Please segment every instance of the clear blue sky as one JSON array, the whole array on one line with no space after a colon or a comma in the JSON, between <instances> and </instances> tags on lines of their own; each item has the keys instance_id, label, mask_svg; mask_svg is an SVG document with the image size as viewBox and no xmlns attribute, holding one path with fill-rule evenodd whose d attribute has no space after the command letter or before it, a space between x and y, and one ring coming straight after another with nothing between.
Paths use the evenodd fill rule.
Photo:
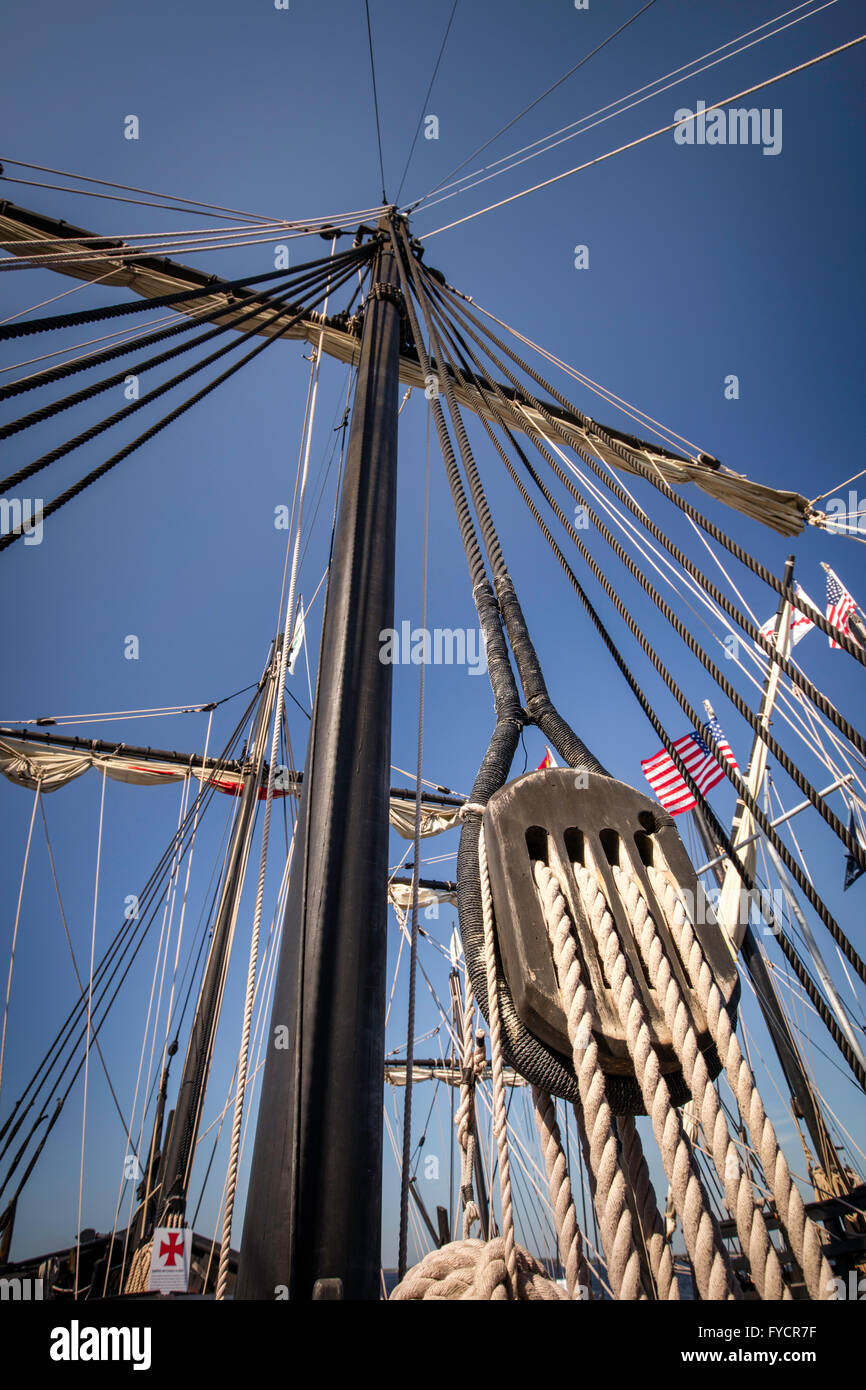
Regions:
<instances>
[{"instance_id":1,"label":"clear blue sky","mask_svg":"<svg viewBox=\"0 0 866 1390\"><path fill-rule=\"evenodd\" d=\"M431 239L425 255L458 289L748 477L813 497L859 470L862 448L863 49L855 49L757 94L755 103L783 111L783 150L772 158L756 147L677 147L671 133ZM259 678L273 628L286 534L273 529L274 508L290 498L308 369L300 343L269 351L46 525L44 544L5 552L3 718L150 707L217 699ZM135 7L49 1L37 9L8 4L3 15L2 159L14 158L276 216L299 217L374 205L381 191L362 2L293 0L285 13L266 0ZM419 139L403 195L419 197L638 8L631 0L595 0L581 13L568 1L461 0L427 112L439 116L439 141ZM658 743L525 515L510 482L479 440L478 456L509 563L557 704L615 775L640 786L640 762ZM679 108L722 99L852 38L863 28L860 6L844 1L575 140L413 219L419 235L665 125ZM729 5L661 1L514 127L481 158L495 158L602 106L783 11L761 0ZM1 1110L5 1114L73 999L74 985L39 822L22 910ZM395 196L450 7L371 0L387 192ZM179 792L107 786L96 953L117 930L126 894L137 892L174 829ZM424 776L467 792L493 726L488 682L459 670L428 668ZM71 1242L76 1229L82 1106L77 1088L20 1205L15 1256ZM64 904L80 962L89 953L100 780L92 774L45 800ZM402 413L397 618L420 622L425 416L417 396ZM441 467L434 456L428 627L475 626L469 585ZM109 235L209 225L192 216L0 182L9 200ZM96 1061L92 1061L83 1225L111 1226L124 1138ZM742 765L748 760L749 730L612 559L609 571L695 706L710 697ZM156 945L143 952L103 1042L124 1111L131 1103ZM843 851L815 814L795 824L820 892L857 940L866 878L842 898ZM794 543L800 582L823 605L823 559L866 604L866 567L860 544L811 531ZM863 670L814 633L797 650L804 667L841 710L858 717ZM7 894L0 948L5 963L27 832L30 796L4 783L0 795ZM222 1109L239 1036L247 937L242 919L205 1123ZM92 736L200 750L204 716L92 725ZM105 398L15 439L6 449L10 471L105 414ZM778 573L791 543L694 493L693 500ZM392 761L415 766L417 669L396 668ZM598 604L672 736L685 732L685 719L601 596ZM857 1090L816 1051L823 1093L862 1146L866 1132ZM72 286L43 271L5 274L2 318ZM226 277L271 269L272 244L178 257ZM346 387L346 369L326 363L313 461L321 466ZM333 495L332 472L300 580L309 596L325 567ZM103 439L40 475L47 499L109 453ZM699 563L712 563L679 516L650 490L634 491ZM222 823L203 829L192 880L193 923L218 849ZM62 339L3 344L2 367L96 334L72 329ZM757 579L737 571L744 597L767 618L775 605ZM58 307L115 303L123 292L85 286ZM631 426L577 386L571 397L597 419ZM399 986L386 1045L405 1043L405 993ZM787 730L783 740L818 786L830 780ZM197 1228L213 1230L220 1180L211 1178ZM307 721L289 705L296 758L302 760ZM766 1100L787 1139L793 1128L768 1082ZM712 795L723 822L734 809L730 787ZM526 765L537 766L545 745L529 730ZM429 855L456 849L454 834L426 842ZM214 745L231 728L232 704L215 720ZM126 635L140 636L141 660L123 659ZM436 1022L422 989L418 1034ZM140 116L140 140L122 138L126 115ZM66 185L68 180L6 166L6 173ZM387 1218L383 1258L394 1261L394 1220ZM444 1200L447 1183L424 1185L430 1207ZM781 772L775 780L787 805L800 798ZM394 1197L394 1168L386 1141L386 1201ZM574 270L575 245L589 246L589 270ZM299 666L291 690L307 705L306 677ZM725 400L724 378L739 376L739 400ZM432 925L447 945L452 912ZM756 1046L770 1047L749 1005ZM422 1121L430 1099L420 1087L414 1109ZM750 699L751 689L727 662L726 673ZM592 536L592 552L607 562L603 539Z\"/></svg>"}]
</instances>

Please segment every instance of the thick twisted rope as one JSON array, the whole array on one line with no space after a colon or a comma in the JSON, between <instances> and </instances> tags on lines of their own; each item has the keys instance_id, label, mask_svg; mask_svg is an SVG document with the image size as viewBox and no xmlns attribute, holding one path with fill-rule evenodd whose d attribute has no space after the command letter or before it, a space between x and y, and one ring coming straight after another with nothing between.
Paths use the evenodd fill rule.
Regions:
<instances>
[{"instance_id":1,"label":"thick twisted rope","mask_svg":"<svg viewBox=\"0 0 866 1390\"><path fill-rule=\"evenodd\" d=\"M741 1296L692 1153L660 1068L658 1055L652 1043L646 1012L637 992L599 880L578 862L574 867L586 915L592 927L635 1068L635 1073L654 1131L682 1227L701 1298L714 1301Z\"/></svg>"},{"instance_id":2,"label":"thick twisted rope","mask_svg":"<svg viewBox=\"0 0 866 1390\"><path fill-rule=\"evenodd\" d=\"M131 1259L129 1272L123 1290L124 1294L135 1294L147 1292L148 1287L154 1240L152 1236L136 1250ZM166 1227L181 1229L183 1219L180 1212L170 1213L166 1220Z\"/></svg>"},{"instance_id":3,"label":"thick twisted rope","mask_svg":"<svg viewBox=\"0 0 866 1390\"><path fill-rule=\"evenodd\" d=\"M462 1070L460 1088L460 1101L455 1120L458 1142L461 1152L461 1194L463 1202L463 1217L462 1232L464 1240L470 1238L472 1225L481 1218L474 1199L473 1176L476 1141L475 1122L475 1094L476 1080L479 1073L477 1064L478 1052L474 1044L474 1001L468 971L466 975L462 1031ZM481 1052L481 1065L483 1066L483 1052Z\"/></svg>"},{"instance_id":4,"label":"thick twisted rope","mask_svg":"<svg viewBox=\"0 0 866 1390\"><path fill-rule=\"evenodd\" d=\"M513 1206L511 1189L506 1107L493 919L493 910L484 829L482 824L479 839L479 865L484 931L484 939L488 1002L488 1023L490 1036L493 1097L493 1126L497 1145L504 1258L513 1296L517 1297L517 1259L515 1249Z\"/></svg>"},{"instance_id":5,"label":"thick twisted rope","mask_svg":"<svg viewBox=\"0 0 866 1390\"><path fill-rule=\"evenodd\" d=\"M390 1296L390 1301L445 1300L504 1301L513 1296L522 1301L565 1301L569 1296L557 1283L549 1278L541 1265L521 1246L513 1246L508 1256L503 1237L491 1241L467 1240L452 1243L430 1253L406 1275ZM508 1259L513 1259L516 1274L513 1279L508 1270Z\"/></svg>"},{"instance_id":6,"label":"thick twisted rope","mask_svg":"<svg viewBox=\"0 0 866 1390\"><path fill-rule=\"evenodd\" d=\"M674 1301L680 1298L679 1284L674 1274L672 1254L665 1232L665 1226L657 1204L655 1192L633 1116L619 1116L616 1121L622 1146L622 1158L626 1170L658 1297Z\"/></svg>"},{"instance_id":7,"label":"thick twisted rope","mask_svg":"<svg viewBox=\"0 0 866 1390\"><path fill-rule=\"evenodd\" d=\"M767 1116L751 1070L743 1056L735 1034L731 1017L675 886L666 874L650 867L648 872L652 886L664 910L667 924L706 1017L710 1033L761 1162L777 1213L802 1272L810 1297L815 1300L828 1300L834 1288L832 1271L822 1251L817 1228L808 1217L772 1124Z\"/></svg>"},{"instance_id":8,"label":"thick twisted rope","mask_svg":"<svg viewBox=\"0 0 866 1390\"><path fill-rule=\"evenodd\" d=\"M589 1168L594 1180L594 1200L599 1222L601 1240L614 1297L625 1301L647 1296L641 1282L640 1257L635 1243L631 1214L627 1205L625 1181L617 1160L617 1137L598 1058L598 1048L594 1034L596 1022L593 996L581 977L581 969L565 901L558 881L547 866L535 860L533 870L551 942L554 963L565 1012L580 1095L580 1108L575 1108Z\"/></svg>"},{"instance_id":9,"label":"thick twisted rope","mask_svg":"<svg viewBox=\"0 0 866 1390\"><path fill-rule=\"evenodd\" d=\"M760 1297L771 1300L791 1299L791 1293L784 1283L780 1261L770 1238L760 1206L756 1206L752 1181L744 1170L701 1051L693 1019L670 963L662 939L634 873L614 865L613 874L646 968L649 982L661 1002L665 1020L671 1032L674 1050L682 1065L683 1073L707 1139L715 1168L724 1187L726 1206L735 1220L741 1248L748 1259L753 1279Z\"/></svg>"},{"instance_id":10,"label":"thick twisted rope","mask_svg":"<svg viewBox=\"0 0 866 1390\"><path fill-rule=\"evenodd\" d=\"M550 1196L561 1261L564 1270L568 1295L572 1300L591 1296L589 1273L584 1256L581 1234L578 1223L561 1135L556 1116L555 1105L550 1095L536 1087L532 1087L536 1123L541 1139Z\"/></svg>"}]
</instances>

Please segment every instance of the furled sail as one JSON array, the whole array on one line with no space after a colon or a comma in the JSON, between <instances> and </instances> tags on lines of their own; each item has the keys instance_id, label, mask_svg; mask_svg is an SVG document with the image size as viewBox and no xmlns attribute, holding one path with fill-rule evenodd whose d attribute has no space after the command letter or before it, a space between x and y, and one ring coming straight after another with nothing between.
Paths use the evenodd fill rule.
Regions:
<instances>
[{"instance_id":1,"label":"furled sail","mask_svg":"<svg viewBox=\"0 0 866 1390\"><path fill-rule=\"evenodd\" d=\"M278 335L308 341L344 363L357 365L361 344L359 323L330 319L323 324L320 314L308 313L289 329L285 325L298 313L299 305L288 304L276 315L266 293L256 294L221 290L221 279L164 258L129 256L137 249L118 239L105 238L106 255L71 264L55 263L53 268L81 280L97 280L103 285L125 287L146 298L157 298L170 293L212 285L214 293L172 306L179 313L194 313L203 322L230 302L237 305L237 315L245 314L254 300L261 302L261 314L246 319L243 327L268 336ZM653 466L672 488L692 483L714 499L786 536L801 534L805 522L812 520L809 501L797 492L776 489L754 482L711 459L691 460L604 425L605 430ZM21 255L33 255L34 240L63 241L72 249L95 251L93 234L65 222L51 219L4 201L0 203L0 231L10 253L16 253L14 240L22 240ZM593 433L569 413L547 401L545 406L575 442L589 449L617 469L630 473L637 472ZM416 357L399 356L400 382L423 391L425 386L424 371ZM478 394L455 382L455 393L460 404L473 411L479 410ZM545 422L528 403L521 402L529 426L545 427ZM230 324L232 316L227 315L217 321ZM815 522L820 525L821 513L816 513ZM503 392L515 396L506 385ZM81 244L76 238L90 238Z\"/></svg>"},{"instance_id":2,"label":"furled sail","mask_svg":"<svg viewBox=\"0 0 866 1390\"><path fill-rule=\"evenodd\" d=\"M140 786L182 781L191 776L225 794L238 797L243 789L245 774L241 768L197 759L170 761L140 753L107 752L89 747L84 741L75 747L53 747L2 734L0 738L0 773L18 786L50 792L68 785L93 767L112 780ZM440 834L459 824L459 805L422 801L420 835L426 837ZM389 805L389 823L405 840L414 838L415 801L413 792L402 795L392 792ZM300 792L300 777L281 766L275 773L273 796L282 797ZM265 799L267 791L266 778L259 790L259 800Z\"/></svg>"}]
</instances>

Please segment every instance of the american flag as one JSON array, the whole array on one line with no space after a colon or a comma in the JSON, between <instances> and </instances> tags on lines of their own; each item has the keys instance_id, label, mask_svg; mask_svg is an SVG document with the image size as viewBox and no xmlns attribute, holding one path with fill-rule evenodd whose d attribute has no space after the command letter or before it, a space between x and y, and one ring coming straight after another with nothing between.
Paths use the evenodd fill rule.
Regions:
<instances>
[{"instance_id":1,"label":"american flag","mask_svg":"<svg viewBox=\"0 0 866 1390\"><path fill-rule=\"evenodd\" d=\"M836 626L843 632L850 635L849 620L856 612L856 604L853 598L832 570L828 568L827 573L826 608L826 616L829 622ZM840 644L828 637L830 648L839 648Z\"/></svg>"},{"instance_id":2,"label":"american flag","mask_svg":"<svg viewBox=\"0 0 866 1390\"><path fill-rule=\"evenodd\" d=\"M696 800L667 751L662 750L654 756L641 762L643 772L662 805L673 815L695 808ZM725 774L718 765L701 735L693 731L676 741L673 745L700 791L704 794L724 779ZM717 744L724 758L738 772L739 767L717 719L712 718L704 727Z\"/></svg>"}]
</instances>

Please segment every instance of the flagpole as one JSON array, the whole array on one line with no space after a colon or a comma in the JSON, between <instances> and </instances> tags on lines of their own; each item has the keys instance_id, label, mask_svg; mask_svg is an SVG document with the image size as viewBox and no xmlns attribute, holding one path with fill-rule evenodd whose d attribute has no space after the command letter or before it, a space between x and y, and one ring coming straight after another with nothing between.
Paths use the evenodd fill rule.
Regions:
<instances>
[{"instance_id":1,"label":"flagpole","mask_svg":"<svg viewBox=\"0 0 866 1390\"><path fill-rule=\"evenodd\" d=\"M781 677L781 666L777 663L769 661L759 718L759 729L753 742L746 780L747 789L753 799L757 797L767 766L768 748L763 736L768 731ZM738 910L741 899L741 879L737 866L729 861L726 868L719 901L718 918L735 954L740 950L748 919ZM735 810L730 837L733 843L742 845L737 857L750 877L754 877L756 858L756 843L750 839L755 830L754 816L740 797ZM785 655L794 609L787 599L782 599L779 607L775 632L776 650ZM786 588L791 587L795 557L788 555L783 581ZM705 707L712 718L709 706L705 701Z\"/></svg>"}]
</instances>

